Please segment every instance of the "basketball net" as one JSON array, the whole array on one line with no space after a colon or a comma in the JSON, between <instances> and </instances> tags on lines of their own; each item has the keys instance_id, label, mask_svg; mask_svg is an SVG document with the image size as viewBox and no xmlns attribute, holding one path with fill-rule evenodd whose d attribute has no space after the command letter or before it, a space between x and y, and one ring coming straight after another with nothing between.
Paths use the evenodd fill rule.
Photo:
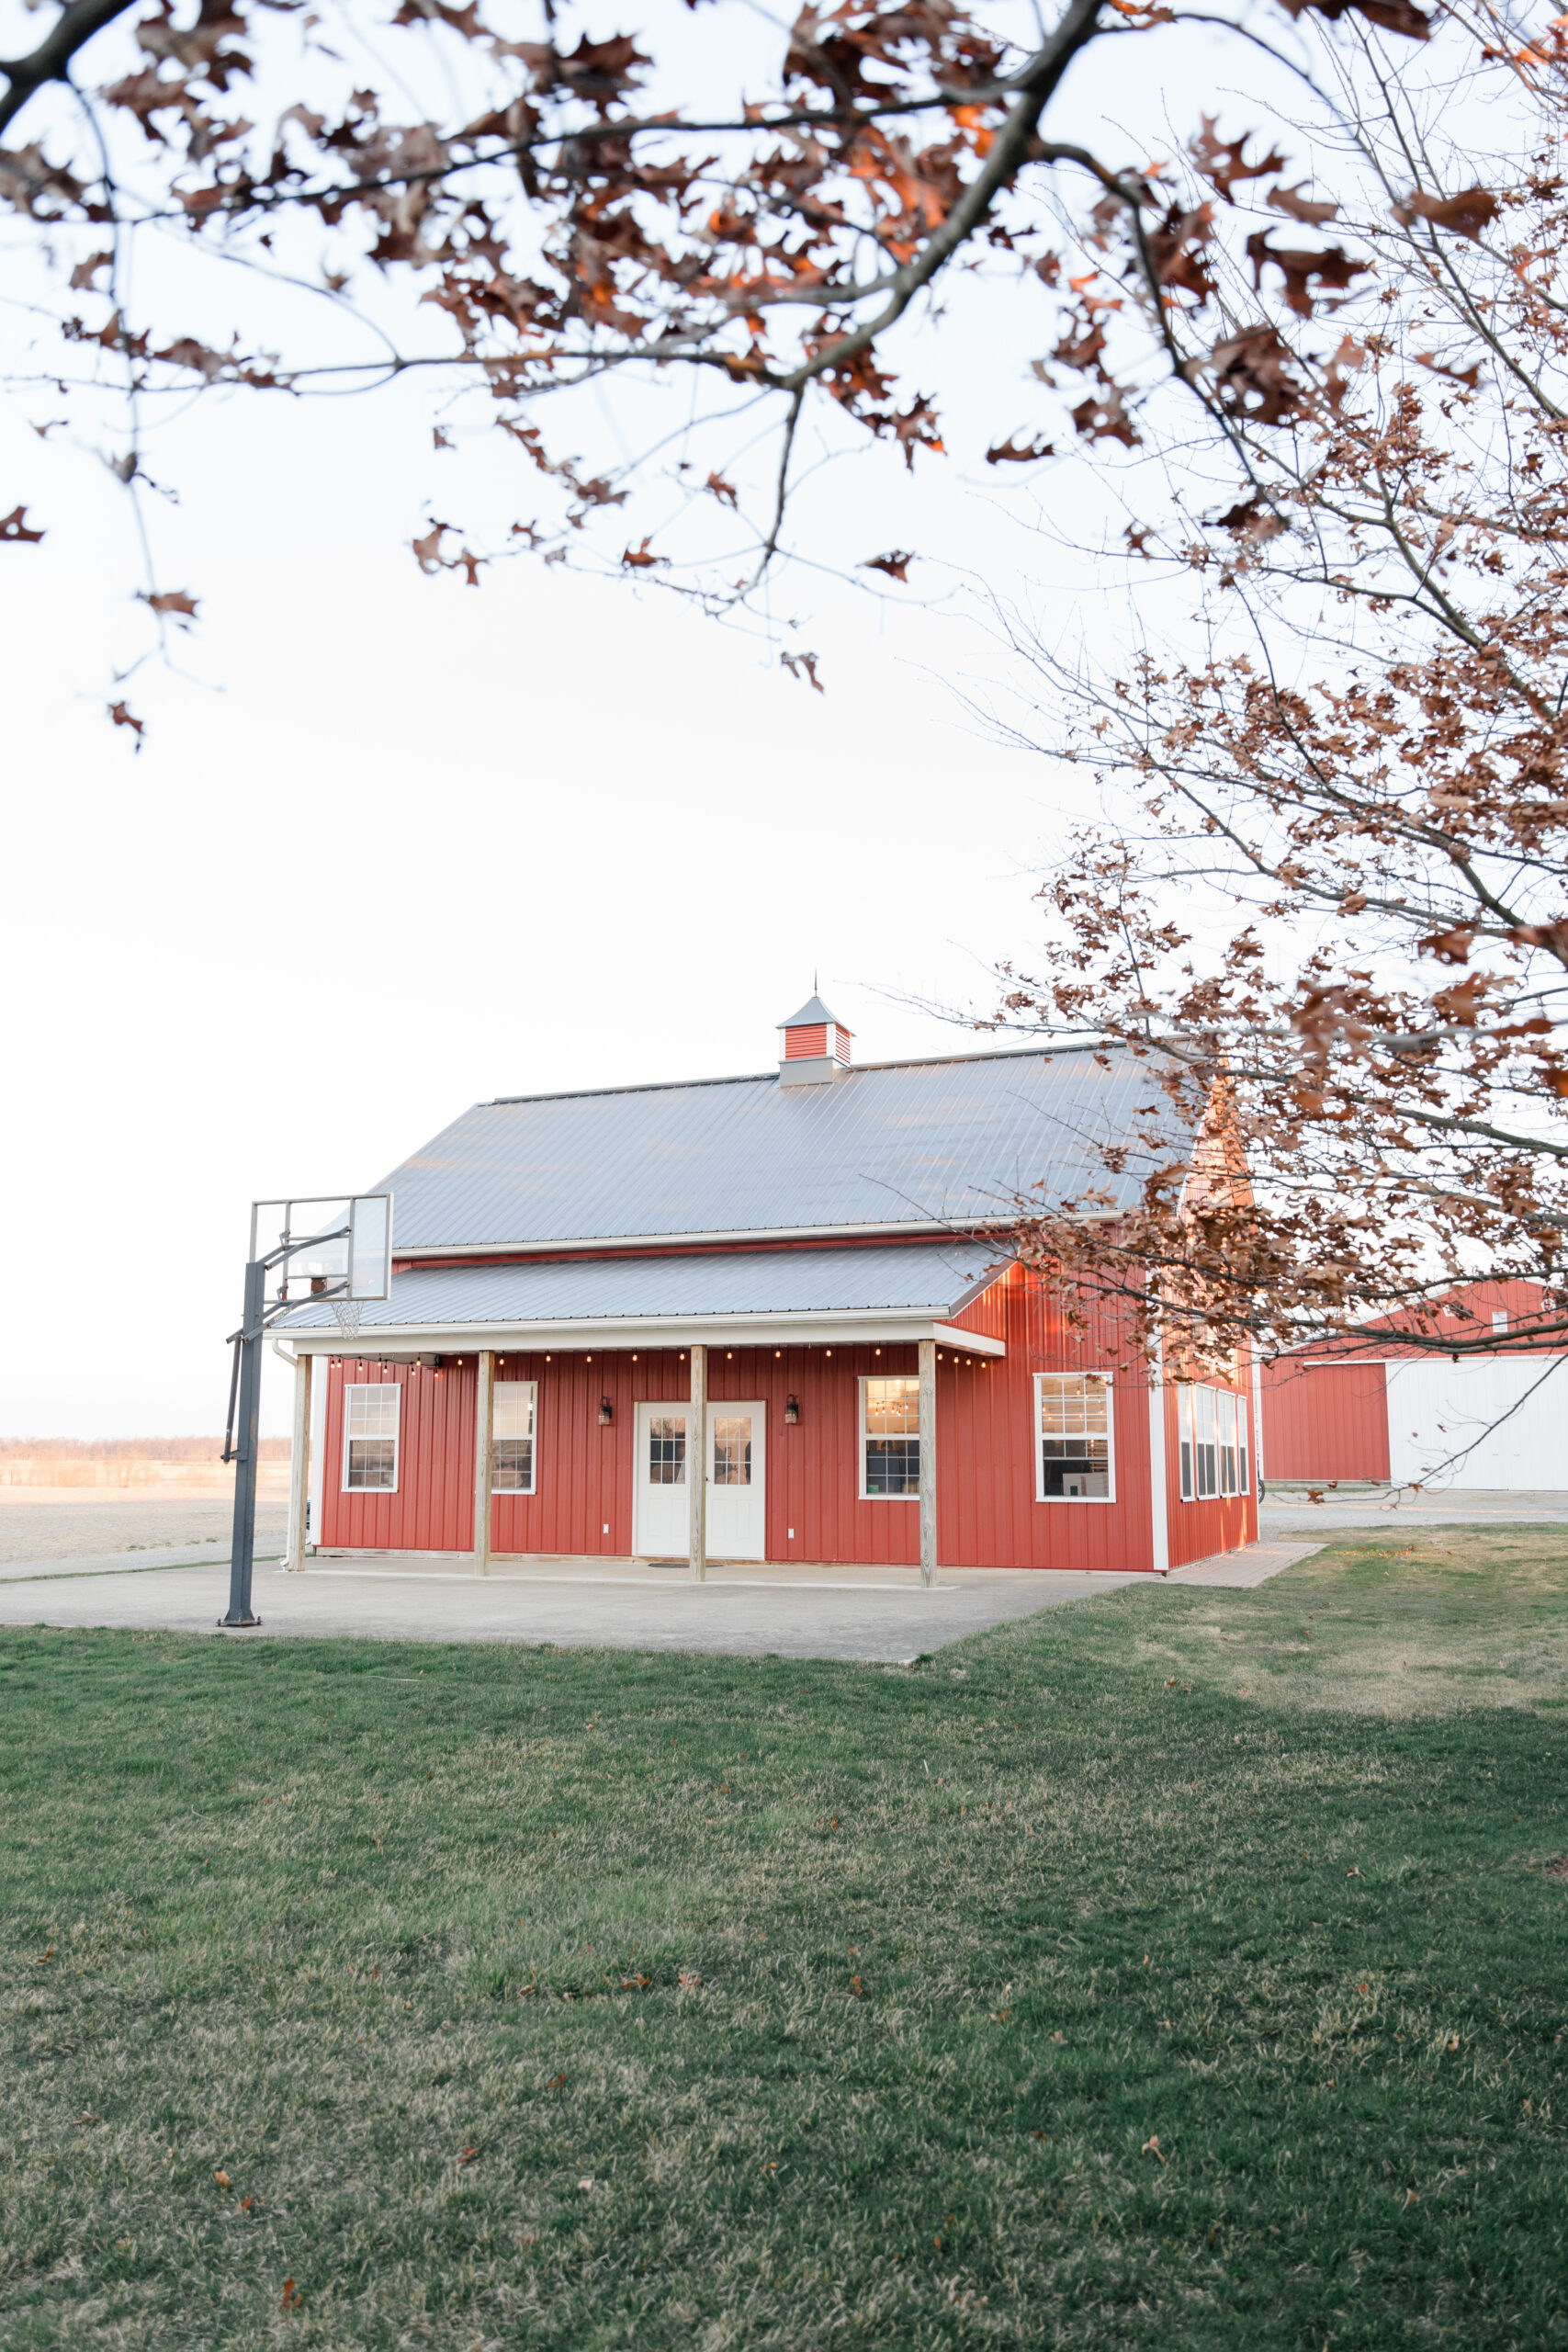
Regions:
<instances>
[{"instance_id":1,"label":"basketball net","mask_svg":"<svg viewBox=\"0 0 1568 2352\"><path fill-rule=\"evenodd\" d=\"M351 1340L356 1338L360 1329L363 1304L360 1300L346 1295L333 1298L330 1302L344 1340Z\"/></svg>"}]
</instances>

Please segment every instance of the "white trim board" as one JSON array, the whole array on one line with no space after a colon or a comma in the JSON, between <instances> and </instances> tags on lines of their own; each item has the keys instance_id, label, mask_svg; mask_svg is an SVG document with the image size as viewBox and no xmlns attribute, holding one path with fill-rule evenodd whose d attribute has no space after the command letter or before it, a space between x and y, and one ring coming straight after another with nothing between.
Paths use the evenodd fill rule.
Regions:
<instances>
[{"instance_id":1,"label":"white trim board","mask_svg":"<svg viewBox=\"0 0 1568 2352\"><path fill-rule=\"evenodd\" d=\"M284 1335L300 1352L372 1362L393 1352L466 1354L484 1349L508 1353L538 1352L677 1349L694 1344L761 1346L911 1344L927 1338L953 1351L1000 1359L1008 1353L1005 1342L927 1316L907 1322L884 1318L863 1321L822 1316L743 1317L575 1320L554 1323L370 1325L350 1340L337 1329L290 1329Z\"/></svg>"}]
</instances>

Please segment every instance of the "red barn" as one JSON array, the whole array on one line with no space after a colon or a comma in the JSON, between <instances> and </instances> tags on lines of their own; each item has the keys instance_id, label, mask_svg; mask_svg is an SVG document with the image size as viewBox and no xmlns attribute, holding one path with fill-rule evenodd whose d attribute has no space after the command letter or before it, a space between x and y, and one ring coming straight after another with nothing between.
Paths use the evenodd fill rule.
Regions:
<instances>
[{"instance_id":1,"label":"red barn","mask_svg":"<svg viewBox=\"0 0 1568 2352\"><path fill-rule=\"evenodd\" d=\"M1568 1487L1568 1370L1544 1290L1527 1282L1477 1282L1431 1306L1416 1340L1413 1313L1381 1318L1345 1334L1337 1343L1304 1349L1268 1365L1261 1379L1265 1469L1269 1482L1380 1481L1457 1490L1546 1489ZM1489 1344L1473 1353L1479 1337Z\"/></svg>"},{"instance_id":2,"label":"red barn","mask_svg":"<svg viewBox=\"0 0 1568 2352\"><path fill-rule=\"evenodd\" d=\"M299 1353L296 1462L313 1430L310 1525L318 1548L360 1555L415 1552L485 1572L498 1556L666 1559L827 1564L1159 1570L1256 1540L1249 1383L1155 1387L1113 1303L1076 1328L1040 1280L1004 1254L1022 1195L1061 1203L1107 1182L1100 1148L1137 1136L1122 1182L1130 1202L1153 1153L1185 1161L1191 1143L1147 1114L1158 1087L1132 1057L1020 1050L853 1067L848 1031L815 996L782 1029L777 1068L757 1076L500 1100L474 1106L395 1171L392 1289L348 1341L325 1306L296 1311L281 1328Z\"/></svg>"}]
</instances>

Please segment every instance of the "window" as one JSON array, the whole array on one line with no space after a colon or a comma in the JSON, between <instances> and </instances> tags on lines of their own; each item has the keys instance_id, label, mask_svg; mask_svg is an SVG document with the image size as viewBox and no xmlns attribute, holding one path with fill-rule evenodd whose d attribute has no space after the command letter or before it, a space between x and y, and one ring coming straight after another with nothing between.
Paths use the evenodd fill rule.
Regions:
<instances>
[{"instance_id":1,"label":"window","mask_svg":"<svg viewBox=\"0 0 1568 2352\"><path fill-rule=\"evenodd\" d=\"M345 1385L344 1485L345 1490L396 1491L400 1389L396 1384L349 1384Z\"/></svg>"},{"instance_id":2,"label":"window","mask_svg":"<svg viewBox=\"0 0 1568 2352\"><path fill-rule=\"evenodd\" d=\"M751 1484L752 1467L751 1416L716 1417L713 1423L713 1482L716 1486L748 1487Z\"/></svg>"},{"instance_id":3,"label":"window","mask_svg":"<svg viewBox=\"0 0 1568 2352\"><path fill-rule=\"evenodd\" d=\"M862 1384L863 1498L877 1498L918 1496L919 1487L919 1377L863 1379Z\"/></svg>"},{"instance_id":4,"label":"window","mask_svg":"<svg viewBox=\"0 0 1568 2352\"><path fill-rule=\"evenodd\" d=\"M686 1423L683 1416L651 1415L648 1422L649 1455L649 1480L652 1486L670 1486L686 1483Z\"/></svg>"},{"instance_id":5,"label":"window","mask_svg":"<svg viewBox=\"0 0 1568 2352\"><path fill-rule=\"evenodd\" d=\"M531 1494L535 1491L535 1452L536 1383L530 1381L499 1381L494 1384L492 1412L492 1491Z\"/></svg>"},{"instance_id":6,"label":"window","mask_svg":"<svg viewBox=\"0 0 1568 2352\"><path fill-rule=\"evenodd\" d=\"M1247 1398L1232 1392L1183 1385L1177 1389L1179 1491L1182 1500L1241 1495L1251 1491Z\"/></svg>"},{"instance_id":7,"label":"window","mask_svg":"<svg viewBox=\"0 0 1568 2352\"><path fill-rule=\"evenodd\" d=\"M1236 1491L1236 1397L1231 1392L1219 1392L1216 1396L1217 1436L1219 1459L1219 1492L1224 1496L1233 1496Z\"/></svg>"},{"instance_id":8,"label":"window","mask_svg":"<svg viewBox=\"0 0 1568 2352\"><path fill-rule=\"evenodd\" d=\"M1039 1461L1037 1492L1039 1499L1109 1500L1113 1497L1111 1385L1107 1376L1094 1374L1047 1374L1036 1375Z\"/></svg>"},{"instance_id":9,"label":"window","mask_svg":"<svg viewBox=\"0 0 1568 2352\"><path fill-rule=\"evenodd\" d=\"M1508 1332L1509 1323L1508 1312L1505 1309L1493 1309L1491 1317L1492 1327L1495 1335L1505 1335Z\"/></svg>"}]
</instances>

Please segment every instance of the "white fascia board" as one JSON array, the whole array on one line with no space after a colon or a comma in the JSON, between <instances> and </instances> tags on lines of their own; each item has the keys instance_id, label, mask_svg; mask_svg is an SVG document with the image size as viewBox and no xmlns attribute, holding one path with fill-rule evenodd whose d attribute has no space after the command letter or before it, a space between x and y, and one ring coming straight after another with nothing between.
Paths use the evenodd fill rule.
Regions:
<instances>
[{"instance_id":1,"label":"white fascia board","mask_svg":"<svg viewBox=\"0 0 1568 2352\"><path fill-rule=\"evenodd\" d=\"M483 1349L513 1352L662 1350L694 1344L727 1345L902 1344L930 1338L956 1351L1000 1358L1007 1352L1004 1341L951 1325L945 1308L920 1310L908 1317L815 1315L646 1319L583 1319L549 1323L373 1326L348 1340L340 1330L296 1330L288 1335L303 1353L370 1358L395 1352L462 1354Z\"/></svg>"}]
</instances>

